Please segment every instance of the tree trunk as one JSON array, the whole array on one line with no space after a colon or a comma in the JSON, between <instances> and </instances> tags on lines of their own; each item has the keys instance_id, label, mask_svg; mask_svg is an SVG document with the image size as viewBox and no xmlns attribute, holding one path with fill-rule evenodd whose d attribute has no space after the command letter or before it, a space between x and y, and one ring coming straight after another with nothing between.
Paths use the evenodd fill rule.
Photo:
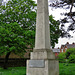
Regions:
<instances>
[{"instance_id":1,"label":"tree trunk","mask_svg":"<svg viewBox=\"0 0 75 75\"><path fill-rule=\"evenodd\" d=\"M5 58L3 69L7 69L7 65L9 57L9 56L11 52L8 52Z\"/></svg>"}]
</instances>

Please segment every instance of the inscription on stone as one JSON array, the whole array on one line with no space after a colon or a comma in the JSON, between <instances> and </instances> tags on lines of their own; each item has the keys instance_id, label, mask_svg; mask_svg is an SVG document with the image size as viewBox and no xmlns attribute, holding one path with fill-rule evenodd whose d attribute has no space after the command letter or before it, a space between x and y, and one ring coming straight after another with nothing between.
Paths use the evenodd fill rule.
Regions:
<instances>
[{"instance_id":1,"label":"inscription on stone","mask_svg":"<svg viewBox=\"0 0 75 75\"><path fill-rule=\"evenodd\" d=\"M43 60L29 60L29 67L32 68L44 68L45 66L45 61Z\"/></svg>"}]
</instances>

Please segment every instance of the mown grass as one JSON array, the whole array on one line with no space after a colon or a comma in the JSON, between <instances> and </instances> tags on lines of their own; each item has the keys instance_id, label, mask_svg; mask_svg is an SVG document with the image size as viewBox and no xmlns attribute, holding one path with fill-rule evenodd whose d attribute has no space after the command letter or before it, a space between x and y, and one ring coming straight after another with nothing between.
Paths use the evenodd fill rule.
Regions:
<instances>
[{"instance_id":1,"label":"mown grass","mask_svg":"<svg viewBox=\"0 0 75 75\"><path fill-rule=\"evenodd\" d=\"M75 75L75 63L60 63L59 66L59 75Z\"/></svg>"},{"instance_id":2,"label":"mown grass","mask_svg":"<svg viewBox=\"0 0 75 75\"><path fill-rule=\"evenodd\" d=\"M26 75L26 68L24 67L12 67L8 68L7 70L5 70L1 68L0 69L0 75Z\"/></svg>"},{"instance_id":3,"label":"mown grass","mask_svg":"<svg viewBox=\"0 0 75 75\"><path fill-rule=\"evenodd\" d=\"M75 75L75 63L60 63L59 66L59 75ZM8 68L7 70L5 70L1 68L0 69L0 75L26 75L26 68L24 67L12 67Z\"/></svg>"}]
</instances>

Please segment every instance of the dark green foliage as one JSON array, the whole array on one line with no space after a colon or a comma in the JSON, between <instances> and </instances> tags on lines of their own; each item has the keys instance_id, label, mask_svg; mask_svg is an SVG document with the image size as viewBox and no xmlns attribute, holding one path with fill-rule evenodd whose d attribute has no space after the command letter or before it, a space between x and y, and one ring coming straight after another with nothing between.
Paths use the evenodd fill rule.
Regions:
<instances>
[{"instance_id":1,"label":"dark green foliage","mask_svg":"<svg viewBox=\"0 0 75 75\"><path fill-rule=\"evenodd\" d=\"M75 63L75 48L69 48L71 49L67 49L66 53L60 53L58 56L59 63L60 62L64 62Z\"/></svg>"},{"instance_id":2,"label":"dark green foliage","mask_svg":"<svg viewBox=\"0 0 75 75\"><path fill-rule=\"evenodd\" d=\"M3 70L5 69L0 68L0 75L25 75L26 73L26 68L24 67L9 67L8 70Z\"/></svg>"},{"instance_id":3,"label":"dark green foliage","mask_svg":"<svg viewBox=\"0 0 75 75\"><path fill-rule=\"evenodd\" d=\"M27 45L31 45L31 49L32 48L34 47L34 43L35 39L34 41L35 36L35 32L36 18L36 8L35 10L36 5L34 1L30 0L11 0L13 1L9 1L6 5L7 6L2 6L0 7L1 11L0 12L1 12L0 17L0 22L2 22L7 24L10 23L8 24L16 22L20 25L23 30L24 34L23 37L24 35L25 42ZM59 26L59 22L54 20L52 16L52 15L49 17L51 22L50 23L51 27L50 25L51 29L51 44L53 48L55 45L55 43L58 43L58 39L60 35L59 31L60 33ZM56 34L58 35L55 35Z\"/></svg>"},{"instance_id":4,"label":"dark green foliage","mask_svg":"<svg viewBox=\"0 0 75 75\"><path fill-rule=\"evenodd\" d=\"M20 26L21 24L22 28L26 29L24 30L28 29L26 30L30 29L34 29L34 27L36 19L36 15L34 7L36 6L35 2L31 0L11 0L13 1L9 1L6 5L7 6L2 6L0 7L1 11L0 12L1 12L0 17L0 21L4 23L10 23L17 22ZM33 12L33 10L34 10L34 11ZM4 13L3 14L3 12L4 12Z\"/></svg>"},{"instance_id":5,"label":"dark green foliage","mask_svg":"<svg viewBox=\"0 0 75 75\"><path fill-rule=\"evenodd\" d=\"M59 29L59 25L60 25L59 21L54 20L52 15L49 16L50 26L50 33L51 41L51 45L54 49L55 45L55 43L58 43L58 38L59 38L61 34L61 30Z\"/></svg>"},{"instance_id":6,"label":"dark green foliage","mask_svg":"<svg viewBox=\"0 0 75 75\"><path fill-rule=\"evenodd\" d=\"M73 54L74 56L75 54L75 48L69 48L71 49L67 49L66 54L66 58L70 58L68 57Z\"/></svg>"},{"instance_id":7,"label":"dark green foliage","mask_svg":"<svg viewBox=\"0 0 75 75\"><path fill-rule=\"evenodd\" d=\"M20 53L24 53L27 48L28 45L31 45L31 49L34 45L35 31L36 12L35 9L36 5L34 1L30 0L11 0L13 1L9 1L6 5L7 6L0 6L0 14L1 12L0 17L0 30L1 34L0 32L1 37L0 37L1 39L0 40L1 44L0 42L0 46L1 52L0 50L0 55L5 54L6 54L10 51L16 53L16 54Z\"/></svg>"},{"instance_id":8,"label":"dark green foliage","mask_svg":"<svg viewBox=\"0 0 75 75\"><path fill-rule=\"evenodd\" d=\"M75 54L71 54L69 57L69 62L71 63L75 63Z\"/></svg>"},{"instance_id":9,"label":"dark green foliage","mask_svg":"<svg viewBox=\"0 0 75 75\"><path fill-rule=\"evenodd\" d=\"M0 46L0 55L5 54L5 55L10 52L18 53L25 52L25 47L26 49L25 44L27 43L24 42L23 33L23 29L18 25L19 24L15 22L13 23L8 24L4 23L2 24L1 22L0 27L0 43L1 41Z\"/></svg>"},{"instance_id":10,"label":"dark green foliage","mask_svg":"<svg viewBox=\"0 0 75 75\"><path fill-rule=\"evenodd\" d=\"M0 23L0 43L1 41L0 46L0 55L4 55L2 54L6 55L4 64L3 68L6 69L7 69L7 65L9 56L11 52L12 52L21 56L22 56L25 51L26 47L26 43L24 38L26 37L23 36L24 32L23 30L18 23L15 22L13 23L8 24L4 23Z\"/></svg>"},{"instance_id":11,"label":"dark green foliage","mask_svg":"<svg viewBox=\"0 0 75 75\"><path fill-rule=\"evenodd\" d=\"M60 61L61 63L66 62L66 58L65 60L66 56L65 53L60 53L58 56L59 63Z\"/></svg>"}]
</instances>

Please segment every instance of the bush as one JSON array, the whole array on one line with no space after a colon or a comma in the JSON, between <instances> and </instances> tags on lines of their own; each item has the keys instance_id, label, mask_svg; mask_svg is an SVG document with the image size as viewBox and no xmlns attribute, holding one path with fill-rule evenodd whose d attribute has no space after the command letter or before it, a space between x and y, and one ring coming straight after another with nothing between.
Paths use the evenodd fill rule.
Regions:
<instances>
[{"instance_id":1,"label":"bush","mask_svg":"<svg viewBox=\"0 0 75 75\"><path fill-rule=\"evenodd\" d=\"M75 48L69 48L71 49L67 49L66 54L66 55L67 60L72 53L74 56L75 52Z\"/></svg>"},{"instance_id":2,"label":"bush","mask_svg":"<svg viewBox=\"0 0 75 75\"><path fill-rule=\"evenodd\" d=\"M65 60L66 56L65 53L60 53L58 56L59 63L60 61L61 63L66 62L66 58Z\"/></svg>"},{"instance_id":3,"label":"bush","mask_svg":"<svg viewBox=\"0 0 75 75\"><path fill-rule=\"evenodd\" d=\"M69 57L69 62L71 63L75 63L75 55L73 54L72 53Z\"/></svg>"}]
</instances>

